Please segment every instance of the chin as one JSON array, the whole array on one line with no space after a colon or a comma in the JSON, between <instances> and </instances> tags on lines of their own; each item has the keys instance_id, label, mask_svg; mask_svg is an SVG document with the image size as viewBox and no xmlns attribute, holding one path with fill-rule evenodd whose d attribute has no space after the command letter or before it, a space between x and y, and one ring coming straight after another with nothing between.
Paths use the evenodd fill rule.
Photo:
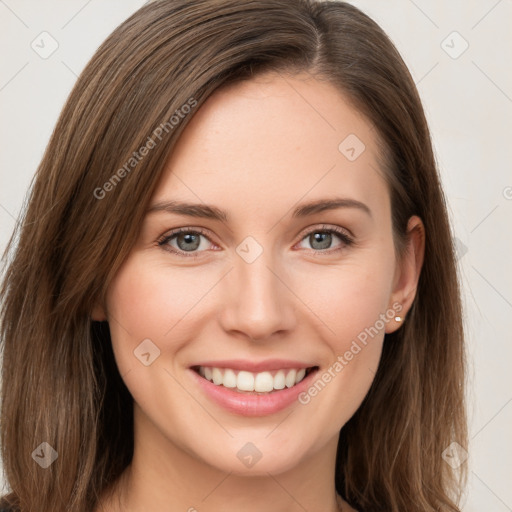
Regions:
<instances>
[{"instance_id":1,"label":"chin","mask_svg":"<svg viewBox=\"0 0 512 512\"><path fill-rule=\"evenodd\" d=\"M292 439L283 431L283 435L272 438L273 434L269 436L269 429L258 435L245 435L241 437L230 438L223 443L219 439L214 440L205 433L203 439L211 439L207 446L201 447L196 445L194 449L195 455L209 465L223 472L241 476L268 476L268 473L279 474L290 470L299 465L306 455L304 443L304 436L297 436L297 440ZM205 448L202 452L198 454L198 448ZM286 443L282 441L286 438Z\"/></svg>"}]
</instances>

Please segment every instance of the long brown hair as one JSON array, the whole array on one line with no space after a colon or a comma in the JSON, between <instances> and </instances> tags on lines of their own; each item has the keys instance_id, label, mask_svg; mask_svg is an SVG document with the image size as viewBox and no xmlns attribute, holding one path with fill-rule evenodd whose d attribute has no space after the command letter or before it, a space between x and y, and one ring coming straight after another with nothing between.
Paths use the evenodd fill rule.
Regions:
<instances>
[{"instance_id":1,"label":"long brown hair","mask_svg":"<svg viewBox=\"0 0 512 512\"><path fill-rule=\"evenodd\" d=\"M11 491L4 499L24 512L89 511L130 462L133 451L132 399L116 367L107 323L91 322L92 305L103 302L106 289L134 243L149 201L177 139L197 109L220 86L270 70L289 73L304 71L333 83L375 127L382 145L383 167L391 195L393 232L399 255L405 244L407 219L416 213L423 220L426 232L424 262L414 302L402 328L385 337L381 362L373 384L360 408L341 431L336 464L336 489L353 507L363 511L456 511L465 480L465 466L455 470L441 456L452 442L467 446L464 388L465 371L461 303L453 241L426 120L415 85L397 50L379 27L355 7L343 2L304 0L157 0L142 7L108 37L82 72L62 112L31 187L28 204L4 256L8 261L2 286L1 343L3 354L3 382L1 398L1 444L5 475ZM36 463L32 453L44 442L53 447L59 458L46 469ZM149 149L143 158L135 156L143 146Z\"/></svg>"}]
</instances>

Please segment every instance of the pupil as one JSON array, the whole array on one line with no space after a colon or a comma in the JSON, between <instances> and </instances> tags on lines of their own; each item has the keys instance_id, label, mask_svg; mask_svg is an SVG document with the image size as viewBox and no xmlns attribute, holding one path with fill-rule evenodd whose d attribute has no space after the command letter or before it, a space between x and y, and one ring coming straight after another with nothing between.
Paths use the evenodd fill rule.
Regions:
<instances>
[{"instance_id":1,"label":"pupil","mask_svg":"<svg viewBox=\"0 0 512 512\"><path fill-rule=\"evenodd\" d=\"M185 251L197 249L199 245L199 238L197 235L193 234L182 234L178 236L177 241L178 245L181 250L185 250ZM183 240L187 243L182 247L180 242L182 242ZM190 244L192 241L192 245Z\"/></svg>"},{"instance_id":2,"label":"pupil","mask_svg":"<svg viewBox=\"0 0 512 512\"><path fill-rule=\"evenodd\" d=\"M329 233L314 233L313 235L314 239L312 243L312 247L316 249L325 249L329 248L331 241L331 236L333 236ZM319 243L320 241L320 246L315 247L314 243L318 241Z\"/></svg>"}]
</instances>

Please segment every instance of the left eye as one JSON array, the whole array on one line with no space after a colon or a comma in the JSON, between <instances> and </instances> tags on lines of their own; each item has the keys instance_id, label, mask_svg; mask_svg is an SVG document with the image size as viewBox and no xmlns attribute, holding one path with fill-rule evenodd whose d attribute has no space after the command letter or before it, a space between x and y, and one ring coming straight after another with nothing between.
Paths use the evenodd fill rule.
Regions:
<instances>
[{"instance_id":1,"label":"left eye","mask_svg":"<svg viewBox=\"0 0 512 512\"><path fill-rule=\"evenodd\" d=\"M345 246L350 246L354 241L346 234L340 230L331 228L331 229L314 230L309 232L301 241L302 242L307 240L311 245L313 250L323 252L327 249L332 249L331 244L333 241L333 236L343 242L334 250L338 250Z\"/></svg>"}]
</instances>

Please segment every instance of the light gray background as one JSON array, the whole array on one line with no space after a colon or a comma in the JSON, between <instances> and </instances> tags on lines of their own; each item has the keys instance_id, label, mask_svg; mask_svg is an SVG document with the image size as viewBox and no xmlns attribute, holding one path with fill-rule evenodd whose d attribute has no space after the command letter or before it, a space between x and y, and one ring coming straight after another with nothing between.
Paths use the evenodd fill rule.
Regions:
<instances>
[{"instance_id":1,"label":"light gray background","mask_svg":"<svg viewBox=\"0 0 512 512\"><path fill-rule=\"evenodd\" d=\"M470 483L464 511L512 512L512 428L512 373L509 368L512 358L512 272L511 267L512 163L512 75L510 65L512 61L512 0L434 0L353 0L354 4L374 18L388 33L402 54L417 84L427 112L454 230L459 246L459 261L464 292L470 374L469 402L471 443L469 449ZM115 27L143 4L144 0L44 0L0 0L0 46L2 50L0 81L0 248L4 248L13 228L31 179L41 158L58 115L77 77L98 46ZM51 56L43 58L31 48L32 42L40 53L51 50L52 37L59 46ZM51 36L39 35L46 30Z\"/></svg>"}]
</instances>

